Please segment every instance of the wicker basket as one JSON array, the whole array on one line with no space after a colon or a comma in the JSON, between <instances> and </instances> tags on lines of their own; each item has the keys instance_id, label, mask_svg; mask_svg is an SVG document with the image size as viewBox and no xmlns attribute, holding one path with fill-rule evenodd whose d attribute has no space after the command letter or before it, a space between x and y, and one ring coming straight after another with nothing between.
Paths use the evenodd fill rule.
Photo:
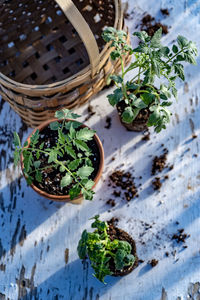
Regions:
<instances>
[{"instance_id":1,"label":"wicker basket","mask_svg":"<svg viewBox=\"0 0 200 300\"><path fill-rule=\"evenodd\" d=\"M0 28L0 94L22 118L27 125L34 127L53 116L55 111L63 107L72 108L85 102L105 86L107 77L111 73L119 71L120 65L119 61L112 63L109 57L111 51L101 38L101 33L105 26L113 26L118 29L124 29L121 0L72 0L28 0L22 0L18 1L2 0L0 10L1 19ZM127 55L125 63L130 59Z\"/></svg>"}]
</instances>

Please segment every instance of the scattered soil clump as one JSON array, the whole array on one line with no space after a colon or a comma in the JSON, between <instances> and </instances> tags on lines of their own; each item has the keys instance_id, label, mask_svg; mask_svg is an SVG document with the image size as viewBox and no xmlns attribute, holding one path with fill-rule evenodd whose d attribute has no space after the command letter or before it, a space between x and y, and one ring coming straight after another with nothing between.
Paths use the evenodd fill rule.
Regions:
<instances>
[{"instance_id":1,"label":"scattered soil clump","mask_svg":"<svg viewBox=\"0 0 200 300\"><path fill-rule=\"evenodd\" d=\"M160 9L161 13L164 15L169 16L170 14L168 9L167 8L165 9Z\"/></svg>"},{"instance_id":2,"label":"scattered soil clump","mask_svg":"<svg viewBox=\"0 0 200 300\"><path fill-rule=\"evenodd\" d=\"M155 191L156 190L160 190L160 189L162 185L161 180L160 182L160 177L156 177L154 181L152 181L152 183Z\"/></svg>"},{"instance_id":3,"label":"scattered soil clump","mask_svg":"<svg viewBox=\"0 0 200 300\"><path fill-rule=\"evenodd\" d=\"M85 119L85 121L87 121L95 114L96 114L94 110L93 109L93 108L89 103L88 107L87 111L88 109L88 115Z\"/></svg>"},{"instance_id":4,"label":"scattered soil clump","mask_svg":"<svg viewBox=\"0 0 200 300\"><path fill-rule=\"evenodd\" d=\"M106 202L109 206L110 204L113 208L116 204L114 199L110 199Z\"/></svg>"},{"instance_id":5,"label":"scattered soil clump","mask_svg":"<svg viewBox=\"0 0 200 300\"><path fill-rule=\"evenodd\" d=\"M150 15L151 14L146 14L142 19L140 29L143 31L145 31L149 34L147 35L153 36L156 31L161 27L162 28L162 32L164 35L168 33L168 26L166 25L161 24L160 22L156 22L155 18Z\"/></svg>"},{"instance_id":6,"label":"scattered soil clump","mask_svg":"<svg viewBox=\"0 0 200 300\"><path fill-rule=\"evenodd\" d=\"M154 259L152 259L152 260L148 262L152 267L154 267L158 264L158 260Z\"/></svg>"},{"instance_id":7,"label":"scattered soil clump","mask_svg":"<svg viewBox=\"0 0 200 300\"><path fill-rule=\"evenodd\" d=\"M154 161L153 159L152 171L152 175L155 175L157 171L158 172L160 172L166 167L167 155L168 151L165 147L164 152L161 156L157 157L159 156L155 156Z\"/></svg>"},{"instance_id":8,"label":"scattered soil clump","mask_svg":"<svg viewBox=\"0 0 200 300\"><path fill-rule=\"evenodd\" d=\"M104 126L104 128L109 129L111 128L112 123L112 119L110 117L106 117L106 126Z\"/></svg>"},{"instance_id":9,"label":"scattered soil clump","mask_svg":"<svg viewBox=\"0 0 200 300\"><path fill-rule=\"evenodd\" d=\"M176 240L177 243L181 243L179 242L185 243L187 238L191 236L187 234L184 232L184 229L179 229L177 233L172 236L172 240Z\"/></svg>"},{"instance_id":10,"label":"scattered soil clump","mask_svg":"<svg viewBox=\"0 0 200 300\"><path fill-rule=\"evenodd\" d=\"M134 182L134 178L132 176L130 172L126 172L119 170L117 170L112 173L109 178L112 183L114 184L114 188L118 188L118 187L122 190L124 190L124 195L126 200L129 201L138 196L137 188L136 187ZM120 196L122 191L118 190L114 190L113 194L115 197L119 197Z\"/></svg>"}]
</instances>

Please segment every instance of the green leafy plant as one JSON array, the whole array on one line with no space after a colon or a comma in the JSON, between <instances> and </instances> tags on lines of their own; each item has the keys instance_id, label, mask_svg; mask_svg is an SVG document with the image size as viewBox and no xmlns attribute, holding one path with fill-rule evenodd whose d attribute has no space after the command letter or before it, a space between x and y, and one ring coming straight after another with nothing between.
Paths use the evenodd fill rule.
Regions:
<instances>
[{"instance_id":1,"label":"green leafy plant","mask_svg":"<svg viewBox=\"0 0 200 300\"><path fill-rule=\"evenodd\" d=\"M109 266L109 261L112 259L114 262L116 270L122 270L124 267L133 265L135 261L135 257L131 254L132 246L127 241L115 240L111 241L108 232L109 225L105 222L99 220L99 215L96 215L93 219L95 220L91 225L92 228L96 228L94 232L90 233L85 230L83 232L77 248L78 254L81 259L89 258L92 266L95 272L94 276L102 282L104 282L105 275L111 275L113 274Z\"/></svg>"},{"instance_id":2,"label":"green leafy plant","mask_svg":"<svg viewBox=\"0 0 200 300\"><path fill-rule=\"evenodd\" d=\"M64 109L55 113L55 117L59 120L54 122L50 123L50 131L57 131L57 139L54 147L46 147L44 142L39 142L40 136L39 130L36 130L30 139L30 145L27 140L23 146L22 145L19 136L15 131L14 136L14 143L15 147L14 156L14 164L17 165L20 159L21 153L23 156L23 170L28 183L28 184L32 184L33 180L35 180L41 184L43 175L49 168L55 169L63 175L60 181L61 188L69 186L69 193L71 200L78 196L81 192L86 200L92 200L94 192L91 190L95 182L89 178L94 170L90 157L93 155L91 149L88 147L87 142L93 139L95 132L87 127L81 128L81 123L71 120L66 119L75 119L79 117L79 115L72 113L68 109ZM47 166L41 167L41 156L44 155L48 158ZM67 161L65 158L67 153Z\"/></svg>"},{"instance_id":3,"label":"green leafy plant","mask_svg":"<svg viewBox=\"0 0 200 300\"><path fill-rule=\"evenodd\" d=\"M188 41L185 37L179 35L177 38L177 44L173 44L172 49L161 44L162 28L155 32L154 36L150 37L145 31L137 32L133 33L140 41L139 46L134 49L126 42L127 33L123 31L119 31L112 27L109 27L104 30L102 36L105 41L110 43L110 47L114 48L110 55L112 60L120 59L121 63L121 75L110 75L108 79L108 84L113 80L117 88L113 93L108 96L108 100L112 106L118 105L120 101L125 101L125 108L122 115L122 120L126 123L131 123L137 116L142 109L149 109L150 113L147 126L154 126L156 132L160 132L161 130L166 128L166 124L170 121L171 112L167 109L172 103L169 99L173 95L177 100L177 91L175 81L177 77L184 81L184 67L182 62L186 62L196 65L195 57L197 54L197 50L196 46L192 41ZM125 70L123 59L126 54L134 55L134 60ZM138 72L131 80L125 82L125 75L134 69ZM155 79L159 77L159 86L155 86Z\"/></svg>"}]
</instances>

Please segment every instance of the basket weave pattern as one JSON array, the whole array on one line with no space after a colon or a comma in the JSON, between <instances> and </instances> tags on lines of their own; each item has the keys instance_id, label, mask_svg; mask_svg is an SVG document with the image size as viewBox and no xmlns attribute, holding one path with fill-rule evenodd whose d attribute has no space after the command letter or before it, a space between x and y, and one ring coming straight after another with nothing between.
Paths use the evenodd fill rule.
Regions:
<instances>
[{"instance_id":1,"label":"basket weave pattern","mask_svg":"<svg viewBox=\"0 0 200 300\"><path fill-rule=\"evenodd\" d=\"M117 72L120 66L119 60L114 64L110 61L109 56L110 52L101 37L101 33L105 26L114 26L119 29L122 29L123 20L122 22L121 3L115 0L93 0L73 1L94 35L99 51L99 63L95 71L91 72L92 66L91 61L84 43L78 33L79 27L75 28L68 19L62 8L53 0L31 0L11 1L6 0L1 4L0 11L1 16L0 31L1 46L0 51L0 93L4 99L8 101L12 107L22 118L29 126L34 127L38 125L43 121L53 116L55 111L63 107L72 108L85 102L104 87L107 77L110 73ZM129 58L127 56L125 64Z\"/></svg>"}]
</instances>

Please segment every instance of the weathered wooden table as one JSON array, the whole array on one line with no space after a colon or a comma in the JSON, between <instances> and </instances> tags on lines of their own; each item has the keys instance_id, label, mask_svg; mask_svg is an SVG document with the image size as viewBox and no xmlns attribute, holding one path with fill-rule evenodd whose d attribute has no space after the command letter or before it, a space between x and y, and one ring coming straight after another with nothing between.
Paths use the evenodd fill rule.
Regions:
<instances>
[{"instance_id":1,"label":"weathered wooden table","mask_svg":"<svg viewBox=\"0 0 200 300\"><path fill-rule=\"evenodd\" d=\"M24 126L16 113L12 111L7 103L0 101L0 209L1 219L0 246L0 299L68 300L153 300L200 299L199 287L200 273L200 156L199 148L200 120L200 71L198 58L198 67L186 66L186 81L184 86L179 83L178 95L180 101L172 106L173 115L171 124L160 134L155 134L152 130L149 142L142 140L143 134L128 132L120 125L116 110L109 105L106 99L109 90L103 91L92 100L91 105L96 113L86 123L96 130L103 142L105 153L105 167L102 179L96 189L96 194L92 202L84 201L82 205L60 204L39 197L32 189L28 188L19 170L13 168L13 131L16 130L24 140L31 131ZM92 271L87 262L83 265L78 258L76 248L82 230L91 226L88 219L98 213L107 220L113 217L119 218L118 226L129 232L136 241L139 258L143 261L134 272L123 278L107 278L107 285L100 284L92 275ZM135 11L127 21L132 33L145 11L170 26L168 34L163 38L163 42L170 43L179 33L196 42L199 48L200 34L200 1L184 0L165 0L159 1L129 0L129 12ZM135 178L135 182L138 187L139 197L128 203L123 199L116 200L116 206L112 208L105 202L112 197L113 188L108 186L109 174L118 167L120 170L130 171ZM159 192L153 191L151 171L153 156L163 154L163 145L169 150L167 163L174 166L173 170L167 169L158 175L163 179L166 174L170 177L164 181ZM190 235L184 244L172 240L172 235L182 228ZM82 120L87 116L87 105L76 110L83 115ZM153 259L159 260L158 264L153 269L147 262ZM159 8L168 8L170 16L163 16ZM106 128L106 117L112 117L111 129ZM69 259L66 264L65 250L69 248ZM198 138L191 138L195 134Z\"/></svg>"}]
</instances>

